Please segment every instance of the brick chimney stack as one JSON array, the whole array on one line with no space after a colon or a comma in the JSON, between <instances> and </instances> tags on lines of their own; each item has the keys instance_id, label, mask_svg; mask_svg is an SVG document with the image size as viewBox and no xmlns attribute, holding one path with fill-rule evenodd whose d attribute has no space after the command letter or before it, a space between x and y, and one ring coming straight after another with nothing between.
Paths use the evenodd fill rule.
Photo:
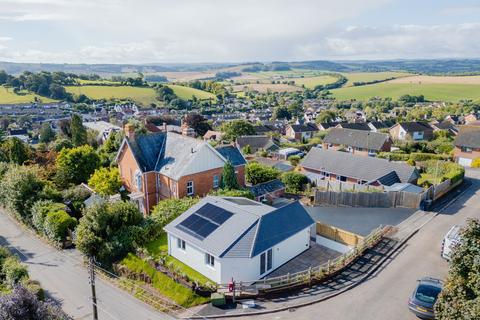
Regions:
<instances>
[{"instance_id":1,"label":"brick chimney stack","mask_svg":"<svg viewBox=\"0 0 480 320\"><path fill-rule=\"evenodd\" d=\"M130 139L134 139L135 135L135 128L133 124L127 123L124 127L125 136Z\"/></svg>"}]
</instances>

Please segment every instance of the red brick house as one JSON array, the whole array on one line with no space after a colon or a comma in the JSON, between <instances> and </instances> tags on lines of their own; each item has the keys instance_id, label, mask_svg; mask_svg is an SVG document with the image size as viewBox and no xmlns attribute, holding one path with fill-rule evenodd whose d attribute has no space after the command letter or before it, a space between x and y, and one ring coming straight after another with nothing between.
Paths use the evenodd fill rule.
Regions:
<instances>
[{"instance_id":1,"label":"red brick house","mask_svg":"<svg viewBox=\"0 0 480 320\"><path fill-rule=\"evenodd\" d=\"M309 124L302 125L298 124L298 125L294 124L290 125L287 126L285 135L288 139L298 141L303 141L309 139L313 137L315 133L319 131L318 127L313 123L307 123Z\"/></svg>"},{"instance_id":2,"label":"red brick house","mask_svg":"<svg viewBox=\"0 0 480 320\"><path fill-rule=\"evenodd\" d=\"M238 149L233 146L225 146L215 149L207 142L171 132L165 132L136 136L132 126L127 125L125 129L126 135L117 154L116 161L118 165L123 185L130 194L130 198L138 204L140 210L146 214L162 199L175 198L181 198L187 196L203 196L212 190L219 187L223 167L227 161L231 161L235 168L238 181L241 186L245 186L245 160Z\"/></svg>"},{"instance_id":3,"label":"red brick house","mask_svg":"<svg viewBox=\"0 0 480 320\"><path fill-rule=\"evenodd\" d=\"M472 161L480 158L480 127L474 126L462 126L454 142L454 157L455 161L461 165L469 167L472 165Z\"/></svg>"}]
</instances>

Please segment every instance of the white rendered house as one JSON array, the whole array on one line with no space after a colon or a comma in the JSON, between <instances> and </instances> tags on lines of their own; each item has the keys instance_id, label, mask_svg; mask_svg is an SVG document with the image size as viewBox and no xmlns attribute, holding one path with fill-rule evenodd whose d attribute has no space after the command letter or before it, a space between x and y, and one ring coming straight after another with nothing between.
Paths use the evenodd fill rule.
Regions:
<instances>
[{"instance_id":1,"label":"white rendered house","mask_svg":"<svg viewBox=\"0 0 480 320\"><path fill-rule=\"evenodd\" d=\"M168 237L168 250L169 254L217 283L227 283L233 279L237 281L251 281L260 279L309 248L310 242L310 229L314 222L299 202L295 202L278 209L244 198L207 196L165 227Z\"/></svg>"}]
</instances>

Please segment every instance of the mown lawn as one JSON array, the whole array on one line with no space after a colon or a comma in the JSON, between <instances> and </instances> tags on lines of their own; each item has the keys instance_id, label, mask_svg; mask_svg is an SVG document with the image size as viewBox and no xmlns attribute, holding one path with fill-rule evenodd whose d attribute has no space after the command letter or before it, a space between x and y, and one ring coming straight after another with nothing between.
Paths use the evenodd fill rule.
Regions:
<instances>
[{"instance_id":1,"label":"mown lawn","mask_svg":"<svg viewBox=\"0 0 480 320\"><path fill-rule=\"evenodd\" d=\"M480 85L462 84L420 84L416 83L410 84L384 82L377 84L353 87L347 87L331 90L334 97L339 100L346 100L353 99L366 101L373 97L378 97L385 98L389 97L396 100L401 96L406 94L413 95L424 95L426 100L435 101L441 101L456 102L463 99L480 100Z\"/></svg>"},{"instance_id":2,"label":"mown lawn","mask_svg":"<svg viewBox=\"0 0 480 320\"><path fill-rule=\"evenodd\" d=\"M178 304L186 308L205 303L209 301L209 299L198 295L189 289L179 284L169 277L153 268L149 264L130 252L121 262L121 264L133 272L138 273L143 273L149 276L152 280L151 285L163 295Z\"/></svg>"},{"instance_id":3,"label":"mown lawn","mask_svg":"<svg viewBox=\"0 0 480 320\"><path fill-rule=\"evenodd\" d=\"M169 83L168 87L170 87L178 97L185 100L189 100L193 98L193 96L200 100L204 100L211 99L216 100L216 96L213 94L209 92L188 87L179 85L170 85Z\"/></svg>"},{"instance_id":4,"label":"mown lawn","mask_svg":"<svg viewBox=\"0 0 480 320\"><path fill-rule=\"evenodd\" d=\"M36 97L40 101L46 103L55 102L56 100L45 97L40 96L36 94L24 91L18 94L14 93L12 88L7 88L3 86L0 86L0 104L16 104L29 103L34 102Z\"/></svg>"},{"instance_id":5,"label":"mown lawn","mask_svg":"<svg viewBox=\"0 0 480 320\"><path fill-rule=\"evenodd\" d=\"M147 244L145 247L149 253L153 257L157 259L163 256L166 260L166 265L182 274L186 275L190 279L195 282L201 284L214 283L206 277L180 261L171 256L168 255L168 245L167 234L163 233L159 238Z\"/></svg>"}]
</instances>

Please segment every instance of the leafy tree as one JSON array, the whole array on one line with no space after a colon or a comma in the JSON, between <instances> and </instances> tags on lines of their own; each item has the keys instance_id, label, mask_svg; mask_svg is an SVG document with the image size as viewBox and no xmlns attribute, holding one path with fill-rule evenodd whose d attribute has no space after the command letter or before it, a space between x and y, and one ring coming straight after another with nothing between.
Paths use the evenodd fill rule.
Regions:
<instances>
[{"instance_id":1,"label":"leafy tree","mask_svg":"<svg viewBox=\"0 0 480 320\"><path fill-rule=\"evenodd\" d=\"M91 196L91 192L84 187L80 185L78 186L74 186L63 191L63 202L70 208L72 215L78 218L81 217L81 210L83 209L85 200Z\"/></svg>"},{"instance_id":2,"label":"leafy tree","mask_svg":"<svg viewBox=\"0 0 480 320\"><path fill-rule=\"evenodd\" d=\"M9 139L1 146L9 162L17 164L22 164L29 159L30 155L30 150L29 146L16 137L9 138Z\"/></svg>"},{"instance_id":3,"label":"leafy tree","mask_svg":"<svg viewBox=\"0 0 480 320\"><path fill-rule=\"evenodd\" d=\"M199 114L191 113L192 114L187 114L184 119L184 121L189 127L193 128L198 135L203 136L207 131L212 129L212 127L211 126L203 116Z\"/></svg>"},{"instance_id":4,"label":"leafy tree","mask_svg":"<svg viewBox=\"0 0 480 320\"><path fill-rule=\"evenodd\" d=\"M225 164L223 168L221 180L221 188L224 189L228 190L239 189L239 186L237 178L235 173L235 169L233 165L229 160Z\"/></svg>"},{"instance_id":5,"label":"leafy tree","mask_svg":"<svg viewBox=\"0 0 480 320\"><path fill-rule=\"evenodd\" d=\"M297 166L299 164L301 157L297 155L293 155L293 156L288 157L288 159L291 165L293 166Z\"/></svg>"},{"instance_id":6,"label":"leafy tree","mask_svg":"<svg viewBox=\"0 0 480 320\"><path fill-rule=\"evenodd\" d=\"M442 320L459 319L480 319L480 221L477 219L470 219L466 226L461 232L461 237L462 241L453 249L450 267L446 282L441 292L435 305L435 313L436 319Z\"/></svg>"},{"instance_id":7,"label":"leafy tree","mask_svg":"<svg viewBox=\"0 0 480 320\"><path fill-rule=\"evenodd\" d=\"M73 230L77 224L77 220L71 216L63 210L56 210L58 211L48 212L44 221L44 231L46 236L51 240L60 242L65 240L68 235L68 230L73 231Z\"/></svg>"},{"instance_id":8,"label":"leafy tree","mask_svg":"<svg viewBox=\"0 0 480 320\"><path fill-rule=\"evenodd\" d=\"M246 180L254 185L265 182L273 180L279 177L280 171L273 167L268 166L261 164L257 162L249 162L246 167Z\"/></svg>"},{"instance_id":9,"label":"leafy tree","mask_svg":"<svg viewBox=\"0 0 480 320\"><path fill-rule=\"evenodd\" d=\"M254 199L254 194L248 189L220 189L210 192L210 194L216 196L237 197L244 197L250 199Z\"/></svg>"},{"instance_id":10,"label":"leafy tree","mask_svg":"<svg viewBox=\"0 0 480 320\"><path fill-rule=\"evenodd\" d=\"M56 203L50 200L39 200L33 204L31 209L32 215L32 224L38 231L43 232L44 230L44 225L45 219L48 213L57 211L65 209L65 204L61 203Z\"/></svg>"},{"instance_id":11,"label":"leafy tree","mask_svg":"<svg viewBox=\"0 0 480 320\"><path fill-rule=\"evenodd\" d=\"M59 152L63 149L65 148L69 149L73 148L73 145L69 139L62 138L56 140L53 145L53 150L57 152Z\"/></svg>"},{"instance_id":12,"label":"leafy tree","mask_svg":"<svg viewBox=\"0 0 480 320\"><path fill-rule=\"evenodd\" d=\"M17 256L11 255L5 259L2 263L1 274L4 279L4 283L11 287L13 287L17 284L23 281L28 279L28 272L25 266L21 264Z\"/></svg>"},{"instance_id":13,"label":"leafy tree","mask_svg":"<svg viewBox=\"0 0 480 320\"><path fill-rule=\"evenodd\" d=\"M136 231L143 223L143 217L139 210L132 202L120 202L108 203L107 202L96 204L87 208L84 212L84 216L80 219L79 224L76 230L76 246L82 253L88 256L94 256L99 262L108 266L112 263L120 259L134 248L135 235Z\"/></svg>"},{"instance_id":14,"label":"leafy tree","mask_svg":"<svg viewBox=\"0 0 480 320\"><path fill-rule=\"evenodd\" d=\"M30 210L33 204L42 197L42 192L46 183L41 177L42 174L40 169L36 166L20 166L16 165L9 168L4 175L0 183L0 194L2 204L15 213L20 218L25 221L29 222L31 218L31 214Z\"/></svg>"},{"instance_id":15,"label":"leafy tree","mask_svg":"<svg viewBox=\"0 0 480 320\"><path fill-rule=\"evenodd\" d=\"M234 120L229 122L225 122L220 128L221 131L224 132L224 139L228 140L233 141L239 136L249 135L253 135L256 133L252 124L244 120Z\"/></svg>"},{"instance_id":16,"label":"leafy tree","mask_svg":"<svg viewBox=\"0 0 480 320\"><path fill-rule=\"evenodd\" d=\"M308 180L306 176L300 173L292 171L293 172L287 172L282 175L281 179L282 181L285 185L288 192L296 193L301 191L308 182Z\"/></svg>"},{"instance_id":17,"label":"leafy tree","mask_svg":"<svg viewBox=\"0 0 480 320\"><path fill-rule=\"evenodd\" d=\"M111 168L102 168L95 170L95 171L88 181L88 185L94 190L101 195L105 196L112 195L118 193L121 186L122 185L118 168L115 167Z\"/></svg>"},{"instance_id":18,"label":"leafy tree","mask_svg":"<svg viewBox=\"0 0 480 320\"><path fill-rule=\"evenodd\" d=\"M242 149L242 153L246 155L251 154L252 152L251 146L249 145L245 145Z\"/></svg>"},{"instance_id":19,"label":"leafy tree","mask_svg":"<svg viewBox=\"0 0 480 320\"><path fill-rule=\"evenodd\" d=\"M41 128L40 131L40 142L44 143L48 143L54 140L55 138L55 133L49 123L45 122L46 123L43 123Z\"/></svg>"},{"instance_id":20,"label":"leafy tree","mask_svg":"<svg viewBox=\"0 0 480 320\"><path fill-rule=\"evenodd\" d=\"M93 148L87 145L83 145L72 149L62 149L58 155L56 162L57 170L57 181L59 185L64 186L71 184L78 184L87 182L91 175L99 165L99 158L93 149Z\"/></svg>"},{"instance_id":21,"label":"leafy tree","mask_svg":"<svg viewBox=\"0 0 480 320\"><path fill-rule=\"evenodd\" d=\"M324 110L320 112L316 119L315 118L316 123L327 123L331 122L335 120L336 116L335 112L334 112L330 110Z\"/></svg>"},{"instance_id":22,"label":"leafy tree","mask_svg":"<svg viewBox=\"0 0 480 320\"><path fill-rule=\"evenodd\" d=\"M177 97L174 92L169 86L163 85L159 85L156 89L157 99L164 102L168 103L173 100L177 98Z\"/></svg>"},{"instance_id":23,"label":"leafy tree","mask_svg":"<svg viewBox=\"0 0 480 320\"><path fill-rule=\"evenodd\" d=\"M73 114L71 118L71 122L70 126L71 130L71 136L72 144L75 146L79 146L83 145L87 143L87 131L85 127L83 126L83 122L81 116L77 114Z\"/></svg>"},{"instance_id":24,"label":"leafy tree","mask_svg":"<svg viewBox=\"0 0 480 320\"><path fill-rule=\"evenodd\" d=\"M41 301L36 295L26 288L22 286L16 286L12 293L0 297L0 319L4 320L24 320L28 319L33 320L41 320L45 319L52 320L63 320L72 319L65 315L59 306L50 302Z\"/></svg>"},{"instance_id":25,"label":"leafy tree","mask_svg":"<svg viewBox=\"0 0 480 320\"><path fill-rule=\"evenodd\" d=\"M161 229L191 207L197 203L198 203L199 199L198 197L188 197L180 199L166 199L159 202L153 209L151 213L151 218L158 223L160 229Z\"/></svg>"},{"instance_id":26,"label":"leafy tree","mask_svg":"<svg viewBox=\"0 0 480 320\"><path fill-rule=\"evenodd\" d=\"M273 119L285 119L290 120L291 118L291 114L289 110L284 106L280 106L276 108L275 108L272 115Z\"/></svg>"}]
</instances>

